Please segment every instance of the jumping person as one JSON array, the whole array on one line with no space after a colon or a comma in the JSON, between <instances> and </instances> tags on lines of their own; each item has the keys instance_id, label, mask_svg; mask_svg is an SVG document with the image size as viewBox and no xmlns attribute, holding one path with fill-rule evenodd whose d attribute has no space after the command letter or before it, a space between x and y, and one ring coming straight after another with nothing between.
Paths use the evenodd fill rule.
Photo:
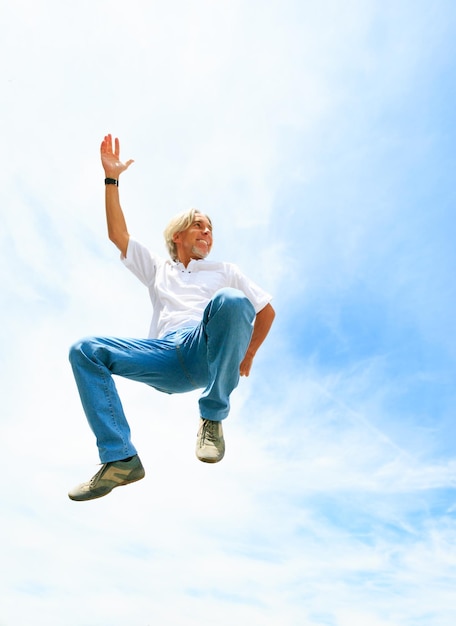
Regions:
<instances>
[{"instance_id":1,"label":"jumping person","mask_svg":"<svg viewBox=\"0 0 456 626\"><path fill-rule=\"evenodd\" d=\"M120 162L119 140L107 135L101 145L101 159L105 174L105 195L108 236L120 251L122 261L149 290L153 311L148 339L122 339L110 337L90 337L75 343L70 350L70 360L86 417L95 435L102 467L90 480L72 489L68 495L72 500L83 501L106 496L113 488L140 480L146 474L130 436L130 429L113 379L115 375L142 382L164 393L184 393L198 388L203 389L199 401L200 420L197 436L196 457L206 463L218 463L224 456L225 446L221 421L229 415L230 395L239 382L239 376L249 376L255 354L269 332L275 313L270 303L272 297L250 280L232 263L207 261L213 241L212 223L209 217L194 208L173 218L163 234L171 259L164 259L154 254L129 235L119 198L119 177L134 161Z\"/></svg>"}]
</instances>

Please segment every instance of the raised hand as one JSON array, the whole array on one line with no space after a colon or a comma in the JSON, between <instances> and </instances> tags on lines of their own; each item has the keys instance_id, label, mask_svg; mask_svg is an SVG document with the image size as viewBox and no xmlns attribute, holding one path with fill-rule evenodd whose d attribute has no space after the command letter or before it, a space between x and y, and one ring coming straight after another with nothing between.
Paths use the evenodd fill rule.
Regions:
<instances>
[{"instance_id":1,"label":"raised hand","mask_svg":"<svg viewBox=\"0 0 456 626\"><path fill-rule=\"evenodd\" d=\"M123 163L120 159L120 146L119 139L115 138L113 150L113 143L111 134L109 134L104 137L100 149L102 165L104 169L106 177L118 179L121 173L127 169L134 161L131 159Z\"/></svg>"}]
</instances>

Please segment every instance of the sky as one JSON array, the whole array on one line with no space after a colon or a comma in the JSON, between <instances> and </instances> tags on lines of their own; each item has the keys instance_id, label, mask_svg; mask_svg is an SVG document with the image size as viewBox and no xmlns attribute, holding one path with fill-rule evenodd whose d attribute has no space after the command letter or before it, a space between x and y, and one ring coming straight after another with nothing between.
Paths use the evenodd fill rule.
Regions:
<instances>
[{"instance_id":1,"label":"sky","mask_svg":"<svg viewBox=\"0 0 456 626\"><path fill-rule=\"evenodd\" d=\"M450 0L230 0L108 1L4 0L0 7L1 128L1 305L2 455L0 569L0 626L233 626L453 626L456 618L456 460L455 195L456 5ZM92 476L100 467L95 442L83 414L66 355L71 344L85 335L146 336L151 314L147 291L119 262L119 254L105 234L103 173L99 158L99 143L107 132L121 139L121 158L136 160L120 180L121 199L130 232L157 253L166 254L162 233L171 215L195 206L212 217L215 241L211 257L237 263L247 275L273 294L276 320L250 374L232 395L232 411L224 426L227 451L222 464L199 464L194 454L198 393L168 396L127 380L116 381L147 478L93 502L75 503L67 498L68 489Z\"/></svg>"}]
</instances>

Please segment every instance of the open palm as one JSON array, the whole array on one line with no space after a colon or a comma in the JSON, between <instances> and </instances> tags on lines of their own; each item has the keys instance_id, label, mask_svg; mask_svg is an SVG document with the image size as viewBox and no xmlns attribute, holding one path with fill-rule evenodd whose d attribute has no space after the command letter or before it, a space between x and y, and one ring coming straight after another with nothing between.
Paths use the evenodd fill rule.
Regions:
<instances>
[{"instance_id":1,"label":"open palm","mask_svg":"<svg viewBox=\"0 0 456 626\"><path fill-rule=\"evenodd\" d=\"M120 174L128 168L133 162L133 158L123 163L120 159L120 146L119 139L115 137L113 150L113 142L111 134L109 134L104 137L100 147L101 159L106 177L118 179Z\"/></svg>"}]
</instances>

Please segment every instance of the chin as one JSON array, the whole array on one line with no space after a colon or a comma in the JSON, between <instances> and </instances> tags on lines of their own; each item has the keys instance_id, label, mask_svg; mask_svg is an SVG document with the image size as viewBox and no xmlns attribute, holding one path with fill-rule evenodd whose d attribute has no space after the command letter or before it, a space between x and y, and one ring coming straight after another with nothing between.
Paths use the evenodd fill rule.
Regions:
<instances>
[{"instance_id":1,"label":"chin","mask_svg":"<svg viewBox=\"0 0 456 626\"><path fill-rule=\"evenodd\" d=\"M192 249L192 252L194 256L194 258L198 259L202 259L206 258L209 254L210 250L204 251L196 247Z\"/></svg>"}]
</instances>

